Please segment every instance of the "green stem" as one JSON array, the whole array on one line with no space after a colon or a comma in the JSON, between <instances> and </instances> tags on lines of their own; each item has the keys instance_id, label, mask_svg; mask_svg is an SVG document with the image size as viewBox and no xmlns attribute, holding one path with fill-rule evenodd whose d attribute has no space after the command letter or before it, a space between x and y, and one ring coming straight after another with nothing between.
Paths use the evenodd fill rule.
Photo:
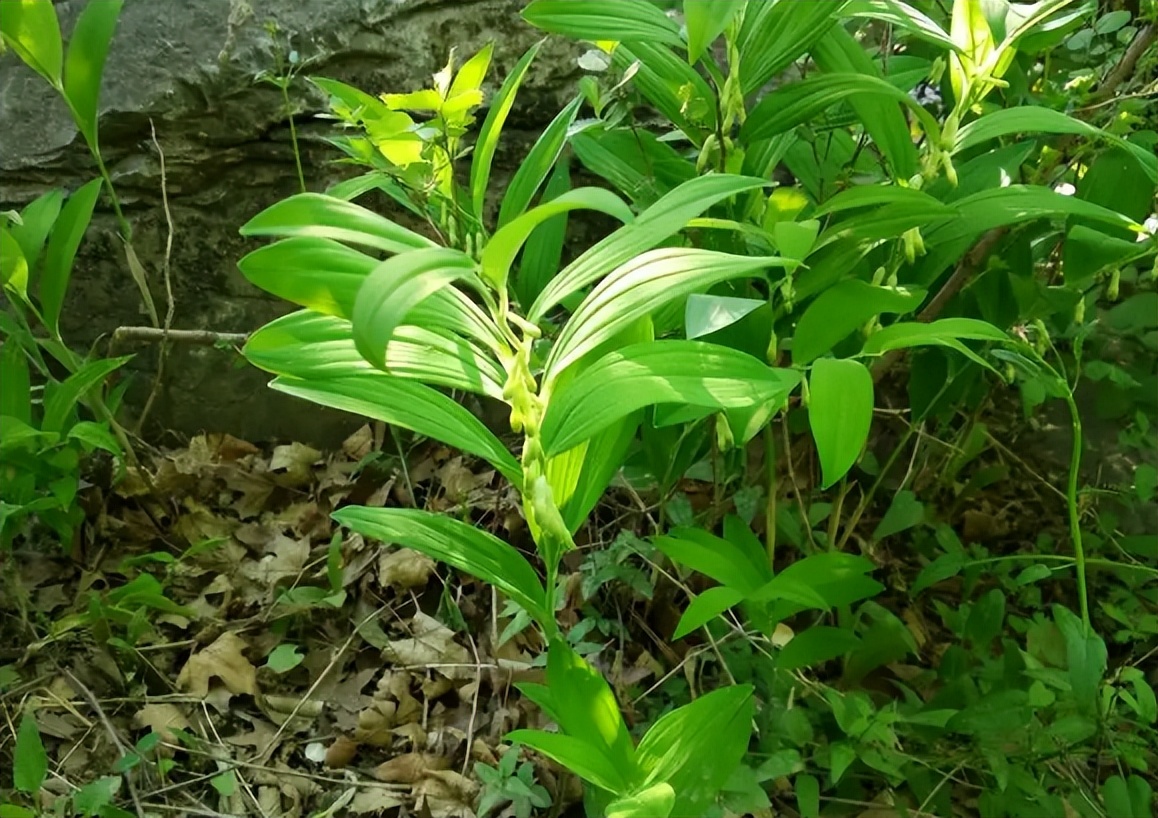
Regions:
<instances>
[{"instance_id":1,"label":"green stem","mask_svg":"<svg viewBox=\"0 0 1158 818\"><path fill-rule=\"evenodd\" d=\"M765 464L767 479L767 492L765 522L766 530L766 547L769 565L774 570L777 531L776 530L778 483L778 477L776 469L776 447L772 421L765 428L763 432L765 448Z\"/></svg>"},{"instance_id":2,"label":"green stem","mask_svg":"<svg viewBox=\"0 0 1158 818\"><path fill-rule=\"evenodd\" d=\"M968 568L1011 561L1054 562L1061 562L1066 563L1066 567L1077 564L1073 557L1062 555L1024 554L1014 554L976 560L965 563L962 568ZM1143 565L1132 564L1103 558L1085 558L1086 567L1098 567L1102 568L1135 571L1158 576L1158 569Z\"/></svg>"},{"instance_id":3,"label":"green stem","mask_svg":"<svg viewBox=\"0 0 1158 818\"><path fill-rule=\"evenodd\" d=\"M282 93L284 107L288 120L297 175L301 192L306 193L306 186L294 119L291 104L288 93L288 77L284 82L278 83Z\"/></svg>"},{"instance_id":4,"label":"green stem","mask_svg":"<svg viewBox=\"0 0 1158 818\"><path fill-rule=\"evenodd\" d=\"M1071 538L1073 547L1078 589L1081 619L1087 635L1092 633L1086 576L1086 561L1080 525L1080 515L1078 505L1078 482L1082 451L1082 431L1080 415L1072 393L1067 389L1065 399L1070 412L1072 427L1072 445L1066 495Z\"/></svg>"}]
</instances>

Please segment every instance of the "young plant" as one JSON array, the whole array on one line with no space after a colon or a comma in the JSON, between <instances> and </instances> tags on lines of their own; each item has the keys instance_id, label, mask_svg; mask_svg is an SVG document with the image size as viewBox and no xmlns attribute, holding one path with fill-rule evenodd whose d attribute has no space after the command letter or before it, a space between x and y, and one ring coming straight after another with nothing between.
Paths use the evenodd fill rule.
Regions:
<instances>
[{"instance_id":1,"label":"young plant","mask_svg":"<svg viewBox=\"0 0 1158 818\"><path fill-rule=\"evenodd\" d=\"M579 102L569 106L538 140L502 199L497 225L488 231L481 217L494 147L526 64L500 90L473 152L470 189L463 189L444 165L458 157L458 130L482 97L476 91L486 62L476 54L455 77L439 75L432 93L406 94L406 104L435 112L435 138L417 143L417 154L398 153L410 130L381 127L408 116L366 97L348 115L365 126L364 142L387 160L389 170L431 196L427 211L442 237L462 246L449 248L339 197L302 193L267 209L242 228L243 235L280 238L238 262L250 281L305 308L269 324L251 336L244 353L252 363L275 374L274 389L413 430L485 459L519 490L545 579L516 548L462 521L413 509L343 508L334 519L364 535L422 551L489 582L537 622L548 644L547 684L525 690L560 727L560 732L519 731L511 737L567 765L589 783L589 810L610 815L699 815L716 797L746 750L752 707L750 687L715 691L661 719L638 745L631 739L607 682L568 645L555 620L560 560L575 545L572 538L618 469L646 406L662 403L704 406L723 412L781 405L801 378L742 352L691 340L654 340L651 314L695 291L737 277L762 277L789 264L778 256L746 256L682 247L654 249L715 203L764 186L762 180L723 174L691 180L638 215L609 191L580 187L531 208L554 162ZM540 287L527 285L514 261L537 228L557 215L578 209L597 210L625 223ZM510 406L512 431L523 435L519 459L466 409L435 386L501 399ZM564 303L572 305L565 322L555 319ZM350 244L389 256L382 261Z\"/></svg>"}]
</instances>

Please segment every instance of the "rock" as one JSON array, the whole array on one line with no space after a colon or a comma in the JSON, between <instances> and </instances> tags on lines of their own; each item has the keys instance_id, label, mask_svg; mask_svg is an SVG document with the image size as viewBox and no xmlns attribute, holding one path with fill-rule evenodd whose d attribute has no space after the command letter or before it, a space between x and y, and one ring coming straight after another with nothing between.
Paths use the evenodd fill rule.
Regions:
<instances>
[{"instance_id":1,"label":"rock","mask_svg":"<svg viewBox=\"0 0 1158 818\"><path fill-rule=\"evenodd\" d=\"M254 78L275 67L275 40L310 63L303 73L331 77L373 92L420 89L443 64L452 45L466 56L491 39L497 46L487 91L492 92L518 57L541 35L518 19L521 0L329 0L320 4L295 0L126 0L105 69L100 114L101 149L133 229L133 244L150 277L150 286L159 312L165 313L166 289L162 274L167 228L161 201L160 161L150 133L151 124L164 155L173 234L170 266L176 328L247 332L291 308L251 287L237 270L235 261L258 244L238 236L238 227L260 210L298 189L286 111L279 90ZM249 440L288 439L335 446L358 425L355 420L270 391L266 377L231 352L210 347L173 346L150 426L183 434L225 430ZM73 190L96 175L95 165L59 97L11 52L0 58L0 119L4 124L0 162L0 210L19 207L52 187ZM149 324L130 274L107 200L102 201L77 260L63 322L65 338L77 348L105 351L110 334L117 326ZM491 178L501 184L522 158L532 138L573 95L576 48L555 38L544 48L524 84ZM300 75L290 89L307 187L318 191L349 172L322 138L331 132L323 96ZM150 390L158 349L136 346L130 404L141 406ZM66 37L84 1L65 0L55 3Z\"/></svg>"}]
</instances>

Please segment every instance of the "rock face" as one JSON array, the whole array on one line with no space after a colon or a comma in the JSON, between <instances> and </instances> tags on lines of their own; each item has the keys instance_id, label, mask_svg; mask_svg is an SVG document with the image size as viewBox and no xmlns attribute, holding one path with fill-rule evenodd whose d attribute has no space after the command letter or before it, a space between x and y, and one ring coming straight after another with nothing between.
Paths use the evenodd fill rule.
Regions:
<instances>
[{"instance_id":1,"label":"rock face","mask_svg":"<svg viewBox=\"0 0 1158 818\"><path fill-rule=\"evenodd\" d=\"M147 271L157 308L163 315L167 301L162 272L168 228L162 204L161 163L150 129L163 152L172 225L171 286L175 308L174 328L248 332L291 308L251 287L237 271L236 260L257 244L238 236L238 227L263 208L299 189L287 114L279 89L255 81L256 74L276 68L276 54L294 50L309 64L301 74L335 78L372 92L420 89L444 65L451 46L466 56L491 39L497 47L487 90L493 91L521 53L541 35L519 19L520 0L125 0L106 67L101 98L100 136L102 152L133 228L133 244ZM282 438L329 444L340 437L353 421L267 390L266 377L227 349L173 346L150 425L182 434L220 430L251 439ZM0 59L0 210L19 207L52 187L73 190L96 175L96 169L60 98L10 52ZM119 325L148 325L106 202L102 201L79 255L64 316L64 338L79 348L106 348L109 335ZM574 86L575 53L569 44L554 40L544 48L527 78L496 161L495 182L517 166L534 134L564 105ZM331 130L322 96L300 75L289 89L308 190L321 190L349 171L333 163L339 154L322 140ZM142 402L151 385L157 350L138 346L130 401ZM56 2L65 38L86 0Z\"/></svg>"}]
</instances>

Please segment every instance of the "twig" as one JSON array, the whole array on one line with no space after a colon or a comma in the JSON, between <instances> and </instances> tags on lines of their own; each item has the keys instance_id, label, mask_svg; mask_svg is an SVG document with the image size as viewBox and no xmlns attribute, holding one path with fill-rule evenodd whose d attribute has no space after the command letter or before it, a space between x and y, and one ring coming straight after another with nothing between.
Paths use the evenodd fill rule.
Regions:
<instances>
[{"instance_id":1,"label":"twig","mask_svg":"<svg viewBox=\"0 0 1158 818\"><path fill-rule=\"evenodd\" d=\"M70 685L87 701L99 718L110 738L122 756L128 755L132 752L129 746L124 742L91 690L70 671L65 668L60 668ZM138 818L146 818L132 775L124 775Z\"/></svg>"},{"instance_id":2,"label":"twig","mask_svg":"<svg viewBox=\"0 0 1158 818\"><path fill-rule=\"evenodd\" d=\"M1158 37L1158 24L1150 23L1137 33L1121 59L1095 92L1091 96L1091 102L1097 102L1111 98L1118 86L1132 75L1137 63L1155 42Z\"/></svg>"},{"instance_id":3,"label":"twig","mask_svg":"<svg viewBox=\"0 0 1158 818\"><path fill-rule=\"evenodd\" d=\"M167 228L165 250L162 262L162 267L166 296L166 313L162 329L163 333L157 366L150 392L136 423L135 432L139 435L150 412L161 387L169 347L167 342L175 310L171 279L171 257L174 231L167 191L165 156L157 138L153 121L150 119L151 140L159 155L160 180L163 210Z\"/></svg>"},{"instance_id":4,"label":"twig","mask_svg":"<svg viewBox=\"0 0 1158 818\"><path fill-rule=\"evenodd\" d=\"M155 343L168 341L196 345L213 346L222 345L237 346L245 343L249 337L248 333L232 333L207 330L171 330L142 326L121 326L113 332L111 345L115 347L121 343Z\"/></svg>"}]
</instances>

